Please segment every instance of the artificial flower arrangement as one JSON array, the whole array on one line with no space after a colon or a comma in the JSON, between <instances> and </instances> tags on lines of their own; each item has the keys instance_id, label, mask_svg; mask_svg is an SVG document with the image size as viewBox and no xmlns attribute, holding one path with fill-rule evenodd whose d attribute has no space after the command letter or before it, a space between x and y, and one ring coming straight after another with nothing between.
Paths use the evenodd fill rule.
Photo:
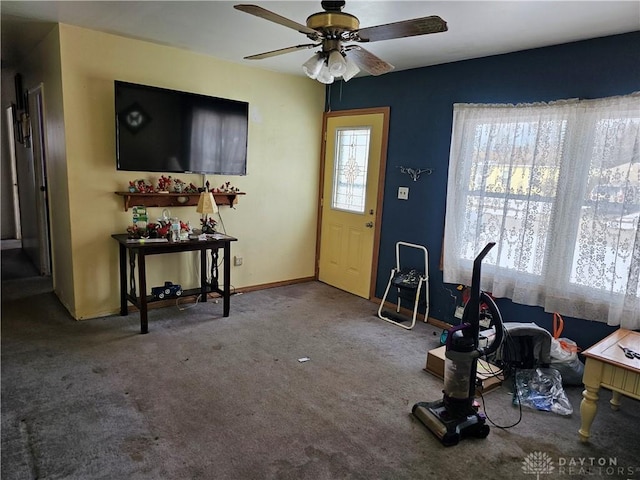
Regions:
<instances>
[{"instance_id":1,"label":"artificial flower arrangement","mask_svg":"<svg viewBox=\"0 0 640 480\"><path fill-rule=\"evenodd\" d=\"M157 191L160 192L169 192L171 188L173 181L171 176L166 176L162 175L158 180L158 184Z\"/></svg>"},{"instance_id":2,"label":"artificial flower arrangement","mask_svg":"<svg viewBox=\"0 0 640 480\"><path fill-rule=\"evenodd\" d=\"M165 222L161 221L157 223L149 223L147 226L150 238L165 238L168 236L170 229L170 224Z\"/></svg>"},{"instance_id":3,"label":"artificial flower arrangement","mask_svg":"<svg viewBox=\"0 0 640 480\"><path fill-rule=\"evenodd\" d=\"M154 189L152 185L148 182L142 179L138 179L133 181L129 181L129 193L154 193Z\"/></svg>"},{"instance_id":4,"label":"artificial flower arrangement","mask_svg":"<svg viewBox=\"0 0 640 480\"><path fill-rule=\"evenodd\" d=\"M127 230L128 238L132 239L147 238L149 235L148 231L148 227L140 227L134 224L127 227Z\"/></svg>"},{"instance_id":5,"label":"artificial flower arrangement","mask_svg":"<svg viewBox=\"0 0 640 480\"><path fill-rule=\"evenodd\" d=\"M215 229L217 224L217 222L212 218L207 218L209 217L205 218L201 218L200 222L201 224L202 233L209 234L217 233Z\"/></svg>"}]
</instances>

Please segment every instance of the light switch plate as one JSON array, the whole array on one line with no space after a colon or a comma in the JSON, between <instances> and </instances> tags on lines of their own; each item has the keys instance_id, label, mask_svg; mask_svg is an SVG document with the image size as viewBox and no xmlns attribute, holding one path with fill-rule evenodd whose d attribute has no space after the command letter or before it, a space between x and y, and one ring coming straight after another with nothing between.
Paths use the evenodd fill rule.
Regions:
<instances>
[{"instance_id":1,"label":"light switch plate","mask_svg":"<svg viewBox=\"0 0 640 480\"><path fill-rule=\"evenodd\" d=\"M398 199L407 200L408 200L409 191L409 187L399 187L398 190Z\"/></svg>"}]
</instances>

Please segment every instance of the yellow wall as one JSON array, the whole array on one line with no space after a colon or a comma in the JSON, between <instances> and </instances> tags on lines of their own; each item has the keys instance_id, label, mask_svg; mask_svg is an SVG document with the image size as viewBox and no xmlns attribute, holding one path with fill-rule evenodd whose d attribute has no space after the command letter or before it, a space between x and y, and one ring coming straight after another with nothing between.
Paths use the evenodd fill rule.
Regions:
<instances>
[{"instance_id":1,"label":"yellow wall","mask_svg":"<svg viewBox=\"0 0 640 480\"><path fill-rule=\"evenodd\" d=\"M131 220L131 211L124 212L122 201L114 192L126 190L129 180L144 177L156 183L158 174L115 171L114 79L250 102L248 160L248 174L243 177L207 177L213 187L228 181L245 192L235 209L220 207L227 233L240 239L232 247L232 254L244 257L243 266L232 267L231 282L236 288L314 276L320 140L324 93L323 85L308 79L251 68L178 49L120 37L67 25L59 25L71 229L70 242L73 253L74 306L70 309L73 316L80 319L115 313L119 310L118 249L111 233L124 233ZM197 286L198 264L197 253L152 256L148 260L148 288L169 280L188 288ZM199 217L194 207L173 207L170 213L197 226ZM188 182L202 185L202 175L175 175ZM161 216L162 209L151 208L150 220Z\"/></svg>"}]
</instances>

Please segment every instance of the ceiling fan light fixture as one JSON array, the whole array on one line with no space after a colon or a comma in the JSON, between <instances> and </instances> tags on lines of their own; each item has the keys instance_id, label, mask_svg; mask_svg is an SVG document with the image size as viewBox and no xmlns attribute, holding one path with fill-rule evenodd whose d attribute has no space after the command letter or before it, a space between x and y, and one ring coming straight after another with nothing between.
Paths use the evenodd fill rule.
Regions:
<instances>
[{"instance_id":1,"label":"ceiling fan light fixture","mask_svg":"<svg viewBox=\"0 0 640 480\"><path fill-rule=\"evenodd\" d=\"M250 60L257 60L305 49L315 48L321 46L321 50L303 65L303 70L307 76L323 83L328 84L341 77L346 81L354 77L361 69L367 73L375 76L387 73L393 70L393 66L362 47L357 45L342 46L344 42L354 42L365 43L430 34L447 31L447 24L443 19L436 15L361 28L357 17L342 11L345 5L345 0L324 0L320 3L324 11L313 14L308 17L305 25L256 5L242 4L234 5L235 9L297 31L313 42L243 57ZM354 49L354 53L350 53L351 63L345 56Z\"/></svg>"},{"instance_id":2,"label":"ceiling fan light fixture","mask_svg":"<svg viewBox=\"0 0 640 480\"><path fill-rule=\"evenodd\" d=\"M324 84L330 84L334 82L334 77L330 72L328 67L324 62L318 75L317 76L316 80Z\"/></svg>"},{"instance_id":3,"label":"ceiling fan light fixture","mask_svg":"<svg viewBox=\"0 0 640 480\"><path fill-rule=\"evenodd\" d=\"M315 53L312 57L307 60L302 66L304 72L308 77L312 79L316 79L322 68L324 64L324 59L320 53Z\"/></svg>"},{"instance_id":4,"label":"ceiling fan light fixture","mask_svg":"<svg viewBox=\"0 0 640 480\"><path fill-rule=\"evenodd\" d=\"M352 78L360 72L360 68L356 65L356 63L347 56L346 59L346 69L344 73L342 75L343 80L346 82Z\"/></svg>"},{"instance_id":5,"label":"ceiling fan light fixture","mask_svg":"<svg viewBox=\"0 0 640 480\"><path fill-rule=\"evenodd\" d=\"M328 66L330 74L335 77L342 76L345 72L347 68L347 64L342 54L337 50L333 50L329 53L328 62Z\"/></svg>"}]
</instances>

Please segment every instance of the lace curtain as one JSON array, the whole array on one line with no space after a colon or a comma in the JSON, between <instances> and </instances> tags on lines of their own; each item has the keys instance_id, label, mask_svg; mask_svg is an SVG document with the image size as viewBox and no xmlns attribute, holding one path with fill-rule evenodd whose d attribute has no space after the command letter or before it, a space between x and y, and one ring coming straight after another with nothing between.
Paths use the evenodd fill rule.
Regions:
<instances>
[{"instance_id":1,"label":"lace curtain","mask_svg":"<svg viewBox=\"0 0 640 480\"><path fill-rule=\"evenodd\" d=\"M473 259L489 241L497 243L483 263L482 288L498 297L507 297L520 304L541 306L547 311L578 318L600 321L630 329L640 329L640 237L638 230L640 211L640 92L629 95L588 101L569 100L543 104L505 105L455 104L449 169L443 264L445 283L470 284Z\"/></svg>"}]
</instances>

